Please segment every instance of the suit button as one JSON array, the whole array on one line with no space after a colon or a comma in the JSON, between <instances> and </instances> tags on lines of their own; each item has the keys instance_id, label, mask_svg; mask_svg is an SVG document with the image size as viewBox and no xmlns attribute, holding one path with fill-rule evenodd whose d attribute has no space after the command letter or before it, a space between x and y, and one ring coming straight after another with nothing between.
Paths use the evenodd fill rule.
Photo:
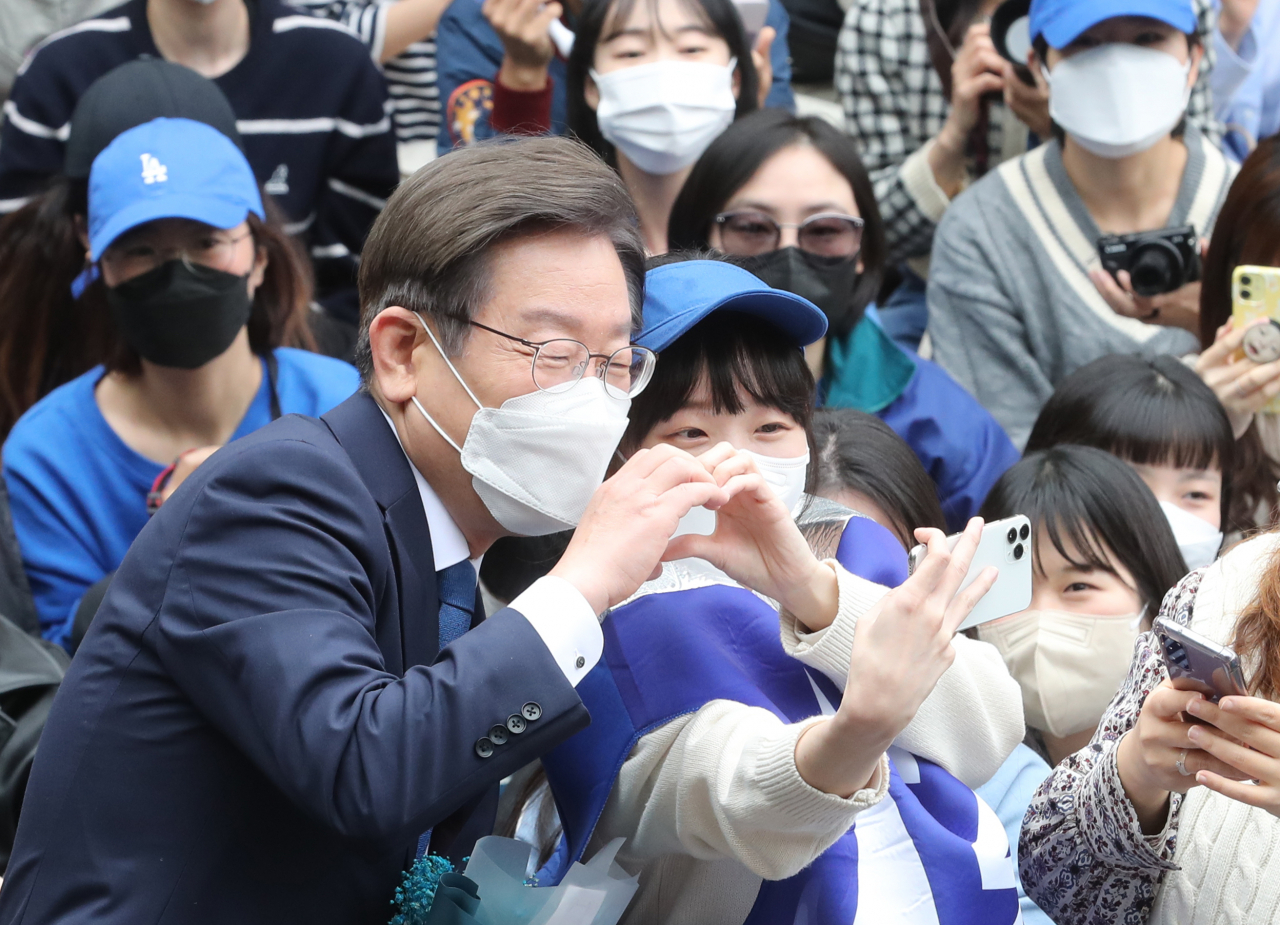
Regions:
<instances>
[{"instance_id":1,"label":"suit button","mask_svg":"<svg viewBox=\"0 0 1280 925\"><path fill-rule=\"evenodd\" d=\"M527 702L522 708L521 713L525 720L530 722L537 721L542 715L542 708L537 702Z\"/></svg>"},{"instance_id":2,"label":"suit button","mask_svg":"<svg viewBox=\"0 0 1280 925\"><path fill-rule=\"evenodd\" d=\"M492 756L494 752L494 744L488 737L482 737L475 743L475 753L482 759L486 759Z\"/></svg>"},{"instance_id":3,"label":"suit button","mask_svg":"<svg viewBox=\"0 0 1280 925\"><path fill-rule=\"evenodd\" d=\"M524 732L527 727L525 719L519 714L513 714L506 719L506 727L513 735L518 735Z\"/></svg>"},{"instance_id":4,"label":"suit button","mask_svg":"<svg viewBox=\"0 0 1280 925\"><path fill-rule=\"evenodd\" d=\"M509 735L506 726L501 724L497 724L492 727L487 734L487 738L496 746L502 746L508 741Z\"/></svg>"}]
</instances>

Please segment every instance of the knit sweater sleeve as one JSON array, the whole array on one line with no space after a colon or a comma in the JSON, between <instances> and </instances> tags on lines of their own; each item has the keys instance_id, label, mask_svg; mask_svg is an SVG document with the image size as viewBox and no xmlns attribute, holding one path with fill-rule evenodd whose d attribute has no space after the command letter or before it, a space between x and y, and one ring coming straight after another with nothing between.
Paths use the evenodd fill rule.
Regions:
<instances>
[{"instance_id":1,"label":"knit sweater sleeve","mask_svg":"<svg viewBox=\"0 0 1280 925\"><path fill-rule=\"evenodd\" d=\"M1038 412L1053 391L1053 384L1032 351L1032 340L1024 314L1046 308L1020 304L1013 291L1019 275L1035 273L1037 268L1007 264L1006 255L1026 252L1027 244L1016 239L1033 233L1012 202L1005 202L1003 177L995 173L960 195L940 224L934 242L927 298L934 359L994 416L1017 447L1024 446ZM1017 162L1005 165L1001 170L1018 169Z\"/></svg>"},{"instance_id":2,"label":"knit sweater sleeve","mask_svg":"<svg viewBox=\"0 0 1280 925\"><path fill-rule=\"evenodd\" d=\"M956 658L894 744L941 766L968 786L977 788L988 780L1023 739L1025 731L1020 690L994 646L958 635L953 641ZM782 633L784 648L796 659L820 671L842 688L847 682L858 618L867 613L888 590L851 574L833 562L840 586L840 606L834 623L817 633L807 633L784 611Z\"/></svg>"},{"instance_id":3,"label":"knit sweater sleeve","mask_svg":"<svg viewBox=\"0 0 1280 925\"><path fill-rule=\"evenodd\" d=\"M718 699L641 737L622 768L595 833L597 838L627 837L627 856L644 861L679 853L702 861L735 860L763 879L784 879L798 873L851 828L858 813L878 803L888 790L889 770L884 755L871 785L846 799L814 789L801 778L795 762L796 743L804 731L823 717L788 725L767 710Z\"/></svg>"},{"instance_id":4,"label":"knit sweater sleeve","mask_svg":"<svg viewBox=\"0 0 1280 925\"><path fill-rule=\"evenodd\" d=\"M1129 675L1104 715L1090 745L1061 762L1034 795L1024 819L1018 853L1021 880L1029 896L1059 925L1077 925L1121 921L1139 924L1148 918L1164 872L1178 869L1173 862L1182 794L1171 794L1169 815L1162 833L1145 837L1122 784L1117 765L1118 742L1134 727L1146 696L1168 677L1151 632L1138 637ZM1203 569L1190 574L1166 597L1160 616L1182 625L1189 624L1203 573Z\"/></svg>"}]
</instances>

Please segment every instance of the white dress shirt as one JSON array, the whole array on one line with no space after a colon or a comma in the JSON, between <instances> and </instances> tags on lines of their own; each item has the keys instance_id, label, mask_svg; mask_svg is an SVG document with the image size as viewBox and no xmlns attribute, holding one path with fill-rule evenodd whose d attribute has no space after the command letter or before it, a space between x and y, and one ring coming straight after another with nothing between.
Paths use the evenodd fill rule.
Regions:
<instances>
[{"instance_id":1,"label":"white dress shirt","mask_svg":"<svg viewBox=\"0 0 1280 925\"><path fill-rule=\"evenodd\" d=\"M597 663L603 651L603 637L598 618L580 591L564 579L546 575L537 581L508 605L529 621L570 683L576 686ZM470 559L468 541L437 495L406 453L420 494L431 537L435 571L439 572L468 558L478 572L482 556ZM399 443L399 436L391 420L384 410L383 415Z\"/></svg>"}]
</instances>

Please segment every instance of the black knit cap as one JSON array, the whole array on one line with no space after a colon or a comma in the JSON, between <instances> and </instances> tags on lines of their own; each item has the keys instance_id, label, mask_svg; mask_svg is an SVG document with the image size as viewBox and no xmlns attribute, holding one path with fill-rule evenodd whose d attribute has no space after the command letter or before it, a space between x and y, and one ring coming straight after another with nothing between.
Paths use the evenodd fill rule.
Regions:
<instances>
[{"instance_id":1,"label":"black knit cap","mask_svg":"<svg viewBox=\"0 0 1280 925\"><path fill-rule=\"evenodd\" d=\"M216 84L188 68L157 58L142 58L121 65L96 80L80 98L72 115L66 153L64 173L72 179L88 179L94 158L117 136L127 130L160 117L185 118L205 123L226 135L243 151L243 144L236 127L235 115L228 100Z\"/></svg>"}]
</instances>

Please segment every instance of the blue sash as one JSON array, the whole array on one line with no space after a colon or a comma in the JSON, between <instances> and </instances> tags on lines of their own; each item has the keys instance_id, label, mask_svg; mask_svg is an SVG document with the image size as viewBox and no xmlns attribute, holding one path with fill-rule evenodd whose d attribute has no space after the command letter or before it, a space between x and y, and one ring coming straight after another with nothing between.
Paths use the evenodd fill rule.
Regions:
<instances>
[{"instance_id":1,"label":"blue sash","mask_svg":"<svg viewBox=\"0 0 1280 925\"><path fill-rule=\"evenodd\" d=\"M788 723L833 710L841 693L829 679L786 655L781 645L777 613L765 600L735 585L719 583L665 587L661 579L604 621L605 649L601 661L577 688L592 715L591 725L542 759L565 832L553 858L539 875L542 882L558 882L569 864L582 856L624 761L643 735L714 700L729 700L768 710ZM896 748L890 752L891 776L888 795L880 804L860 814L853 828L805 870L784 881L763 881L746 925L848 925L852 923L937 923L941 925L1009 925L1020 920L1013 866L1004 829L993 811L968 788L938 766ZM894 586L906 578L905 555L892 535L865 517L852 519L841 534L837 556L851 571Z\"/></svg>"}]
</instances>

